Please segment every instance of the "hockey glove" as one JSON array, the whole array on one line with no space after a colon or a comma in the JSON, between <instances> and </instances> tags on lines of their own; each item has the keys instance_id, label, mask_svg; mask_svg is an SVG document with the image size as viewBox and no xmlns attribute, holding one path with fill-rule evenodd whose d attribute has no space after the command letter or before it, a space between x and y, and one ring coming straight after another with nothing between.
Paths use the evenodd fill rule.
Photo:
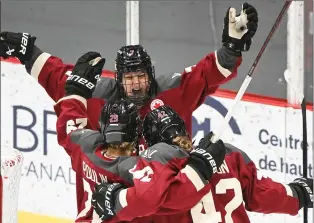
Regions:
<instances>
[{"instance_id":1,"label":"hockey glove","mask_svg":"<svg viewBox=\"0 0 314 223\"><path fill-rule=\"evenodd\" d=\"M313 179L305 178L298 178L293 181L293 182L289 184L289 186L296 190L299 200L299 209L304 208L302 207L313 208Z\"/></svg>"},{"instance_id":2,"label":"hockey glove","mask_svg":"<svg viewBox=\"0 0 314 223\"><path fill-rule=\"evenodd\" d=\"M79 58L74 67L72 72L69 76L67 80L65 85L65 89L66 95L77 95L81 96L86 99L91 98L97 82L99 78L106 60L102 58L100 54L96 52L88 52Z\"/></svg>"},{"instance_id":3,"label":"hockey glove","mask_svg":"<svg viewBox=\"0 0 314 223\"><path fill-rule=\"evenodd\" d=\"M210 139L212 138L213 133L211 132L202 139L201 140L198 146L193 150L191 152L189 156L188 163L186 163L195 169L195 170L203 176L205 180L209 180L213 174L217 172L219 167L220 167L224 160L226 152L226 148L222 140L218 140L216 143L212 143Z\"/></svg>"},{"instance_id":4,"label":"hockey glove","mask_svg":"<svg viewBox=\"0 0 314 223\"><path fill-rule=\"evenodd\" d=\"M254 36L257 30L258 24L258 14L256 8L251 5L247 3L243 3L240 15L236 15L236 10L230 7L227 12L224 21L224 26L222 36L222 42L224 46L230 48L236 52L248 51L251 45L253 36Z\"/></svg>"},{"instance_id":5,"label":"hockey glove","mask_svg":"<svg viewBox=\"0 0 314 223\"><path fill-rule=\"evenodd\" d=\"M24 64L31 59L35 41L37 37L33 37L27 33L2 32L0 34L0 56L6 59L12 57L17 57L23 65Z\"/></svg>"},{"instance_id":6,"label":"hockey glove","mask_svg":"<svg viewBox=\"0 0 314 223\"><path fill-rule=\"evenodd\" d=\"M103 183L105 184L96 185L95 188L95 192L93 193L91 202L92 206L97 214L98 214L100 219L104 221L110 219L116 215L116 214L114 210L116 197L119 191L125 188L122 184L116 183L111 184L107 183Z\"/></svg>"}]
</instances>

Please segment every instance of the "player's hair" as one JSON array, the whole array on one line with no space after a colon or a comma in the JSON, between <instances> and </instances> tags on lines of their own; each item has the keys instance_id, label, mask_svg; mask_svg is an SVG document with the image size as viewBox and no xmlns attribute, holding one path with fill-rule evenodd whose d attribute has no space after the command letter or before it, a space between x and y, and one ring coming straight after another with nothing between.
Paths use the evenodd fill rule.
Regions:
<instances>
[{"instance_id":1,"label":"player's hair","mask_svg":"<svg viewBox=\"0 0 314 223\"><path fill-rule=\"evenodd\" d=\"M193 148L193 144L189 138L188 136L177 136L172 140L173 144L174 144L185 150L185 151L190 152Z\"/></svg>"},{"instance_id":2,"label":"player's hair","mask_svg":"<svg viewBox=\"0 0 314 223\"><path fill-rule=\"evenodd\" d=\"M128 152L132 152L135 148L134 147L134 143L130 142L124 142L120 144L110 144L108 145L108 149L113 150L119 151L118 152L119 156L124 156L128 154Z\"/></svg>"}]
</instances>

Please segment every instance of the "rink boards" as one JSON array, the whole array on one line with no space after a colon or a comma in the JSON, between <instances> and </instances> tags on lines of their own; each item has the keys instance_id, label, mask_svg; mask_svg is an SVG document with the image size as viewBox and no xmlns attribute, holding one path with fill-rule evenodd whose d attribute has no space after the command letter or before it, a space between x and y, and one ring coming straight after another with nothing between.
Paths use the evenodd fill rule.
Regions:
<instances>
[{"instance_id":1,"label":"rink boards","mask_svg":"<svg viewBox=\"0 0 314 223\"><path fill-rule=\"evenodd\" d=\"M70 160L62 148L58 145L55 130L56 117L53 110L54 103L32 77L26 73L24 67L18 64L1 62L2 99L1 114L1 139L2 146L15 147L22 151L25 158L21 181L19 199L19 222L24 223L37 217L39 222L55 222L66 223L71 221L65 219L74 219L76 214L75 183L75 176L70 166ZM302 175L302 118L300 109L288 107L283 100L250 95L246 95L238 107L223 136L223 140L231 143L245 151L262 171L268 176L281 182L289 182ZM231 105L235 93L220 91L211 97L207 97L206 101L193 114L193 137L197 141L207 132L219 128L224 116ZM301 212L297 217L292 217L280 215L271 215L263 216L259 214L251 214L252 222L262 223L266 220L289 223L302 222ZM313 108L309 107L307 111L309 152L308 170L312 178L313 170L313 163L312 159L313 149L312 137L313 133Z\"/></svg>"}]
</instances>

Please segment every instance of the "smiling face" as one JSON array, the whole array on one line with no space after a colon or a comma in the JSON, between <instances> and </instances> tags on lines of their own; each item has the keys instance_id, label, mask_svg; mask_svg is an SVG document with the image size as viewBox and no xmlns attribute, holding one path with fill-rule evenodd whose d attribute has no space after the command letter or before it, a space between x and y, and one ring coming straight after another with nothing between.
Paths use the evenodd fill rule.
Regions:
<instances>
[{"instance_id":1,"label":"smiling face","mask_svg":"<svg viewBox=\"0 0 314 223\"><path fill-rule=\"evenodd\" d=\"M156 88L155 79L155 74L150 57L145 49L140 45L128 45L120 48L117 54L116 63L116 79L119 85L119 89L122 94L121 97L127 98L137 105L138 108L142 107L150 97L154 94Z\"/></svg>"},{"instance_id":2,"label":"smiling face","mask_svg":"<svg viewBox=\"0 0 314 223\"><path fill-rule=\"evenodd\" d=\"M125 92L128 97L145 97L149 89L149 77L147 73L142 71L137 71L135 72L128 72L123 74L122 81L124 89Z\"/></svg>"}]
</instances>

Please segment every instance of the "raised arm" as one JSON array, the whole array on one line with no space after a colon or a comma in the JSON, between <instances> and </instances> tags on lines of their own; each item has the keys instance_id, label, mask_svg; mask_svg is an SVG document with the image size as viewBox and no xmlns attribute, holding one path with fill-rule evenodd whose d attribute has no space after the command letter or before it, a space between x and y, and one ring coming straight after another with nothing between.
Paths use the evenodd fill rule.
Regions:
<instances>
[{"instance_id":1,"label":"raised arm","mask_svg":"<svg viewBox=\"0 0 314 223\"><path fill-rule=\"evenodd\" d=\"M68 78L73 78L72 72L74 67L74 64L65 64L61 59L41 50L35 44L36 37L34 37L27 33L1 32L0 35L0 56L4 58L17 57L23 65L25 65L26 70L46 91L49 96L56 102L65 96L65 83ZM108 70L104 70L98 74L101 74L101 87L105 88L100 96L109 97L114 91L114 72ZM96 93L94 97L99 97Z\"/></svg>"},{"instance_id":2,"label":"raised arm","mask_svg":"<svg viewBox=\"0 0 314 223\"><path fill-rule=\"evenodd\" d=\"M237 70L242 61L242 52L249 50L253 37L257 29L258 17L256 9L251 5L245 3L240 16L235 17L235 9L229 8L224 19L224 27L222 33L222 48L210 53L204 57L195 65L185 68L182 73L176 73L172 75L160 76L156 79L161 87L160 91L164 91L170 89L177 88L175 99L181 97L180 103L182 103L182 107L193 111L204 102L206 96L214 93L219 86L227 82L236 76L237 76ZM239 30L236 26L241 24L234 22L237 20L241 21L243 27L246 27L242 30ZM246 16L248 20L242 18Z\"/></svg>"},{"instance_id":3,"label":"raised arm","mask_svg":"<svg viewBox=\"0 0 314 223\"><path fill-rule=\"evenodd\" d=\"M92 127L88 119L87 110L87 99L91 98L98 78L104 64L105 60L100 57L100 54L96 53L88 53L79 58L73 70L73 78L68 80L65 85L65 90L66 96L59 100L57 104L54 107L58 118L57 121L57 135L59 144L64 147L70 157L73 159L76 153L72 151L77 147L74 145L77 140L78 132L73 137L73 131L84 128L95 129L95 126Z\"/></svg>"},{"instance_id":4,"label":"raised arm","mask_svg":"<svg viewBox=\"0 0 314 223\"><path fill-rule=\"evenodd\" d=\"M279 213L292 215L296 215L303 206L308 208L313 207L313 179L297 179L293 182L289 184L285 184L277 182L268 177L264 176L256 167L249 157L244 152L243 155L238 158L238 162L241 185L243 189L243 197L246 209L249 211L258 212L266 214L273 213Z\"/></svg>"}]
</instances>

